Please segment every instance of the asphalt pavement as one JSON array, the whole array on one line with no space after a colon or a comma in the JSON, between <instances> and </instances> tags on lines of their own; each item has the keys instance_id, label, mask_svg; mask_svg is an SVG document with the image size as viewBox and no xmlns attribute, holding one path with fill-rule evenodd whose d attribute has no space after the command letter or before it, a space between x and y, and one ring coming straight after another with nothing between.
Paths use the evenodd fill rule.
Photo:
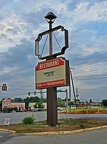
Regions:
<instances>
[{"instance_id":1,"label":"asphalt pavement","mask_svg":"<svg viewBox=\"0 0 107 144\"><path fill-rule=\"evenodd\" d=\"M42 111L43 112L24 112L8 113L0 113L0 125L3 125L5 120L5 118L10 118L10 124L21 123L22 123L22 120L26 117L32 116L33 115L36 120L36 121L45 120L47 119L47 113ZM70 118L74 119L76 118L80 118L84 119L85 118L89 118L103 120L107 120L107 114L58 114L58 119L63 118Z\"/></svg>"},{"instance_id":2,"label":"asphalt pavement","mask_svg":"<svg viewBox=\"0 0 107 144\"><path fill-rule=\"evenodd\" d=\"M17 134L13 134L9 132L0 132L0 144L16 144L14 143L21 144L107 144L107 128L103 128L105 129L99 129L90 131L86 131L84 132L71 134L61 135L48 135L50 134L46 135L36 135L30 136L32 135Z\"/></svg>"},{"instance_id":3,"label":"asphalt pavement","mask_svg":"<svg viewBox=\"0 0 107 144\"><path fill-rule=\"evenodd\" d=\"M86 130L88 131L83 130L71 133L65 133L63 132L59 134L51 133L39 135L35 134L28 135L24 134L18 134L7 131L0 131L0 144L13 144L17 143L24 144L107 144L107 128L98 128L95 130L96 129ZM4 119L6 118L10 118L10 122L11 124L16 123L21 123L23 118L27 116L31 116L33 115L35 117L37 121L42 120L46 120L46 112L36 112L32 113L26 112L28 113L21 112L23 113L0 113L0 123L1 125L4 124ZM72 115L68 114L58 114L58 118L83 118L81 119L87 118L107 120L107 115L105 114L91 114L93 115L87 114L76 114Z\"/></svg>"}]
</instances>

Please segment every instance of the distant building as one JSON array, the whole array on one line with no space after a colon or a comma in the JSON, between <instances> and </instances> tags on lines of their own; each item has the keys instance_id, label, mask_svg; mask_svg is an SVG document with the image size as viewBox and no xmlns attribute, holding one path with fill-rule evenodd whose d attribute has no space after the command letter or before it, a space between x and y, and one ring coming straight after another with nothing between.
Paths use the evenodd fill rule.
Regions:
<instances>
[{"instance_id":1,"label":"distant building","mask_svg":"<svg viewBox=\"0 0 107 144\"><path fill-rule=\"evenodd\" d=\"M12 101L8 98L5 98L2 102L2 110L5 108L16 108L20 111L24 110L25 108L25 103L16 103L10 102Z\"/></svg>"},{"instance_id":2,"label":"distant building","mask_svg":"<svg viewBox=\"0 0 107 144\"><path fill-rule=\"evenodd\" d=\"M35 109L35 107L34 107L36 103L31 102L33 103L30 102L28 106L29 107L29 111L30 109L31 111ZM43 103L44 109L47 109L47 103Z\"/></svg>"},{"instance_id":3,"label":"distant building","mask_svg":"<svg viewBox=\"0 0 107 144\"><path fill-rule=\"evenodd\" d=\"M29 111L30 109L31 111L35 109L35 107L34 107L36 103L31 102L33 103L30 102L28 106L29 107Z\"/></svg>"},{"instance_id":4,"label":"distant building","mask_svg":"<svg viewBox=\"0 0 107 144\"><path fill-rule=\"evenodd\" d=\"M17 103L11 101L11 99L7 98L5 98L2 102L2 111L4 108L8 108L6 109L11 108L16 108L20 111L26 110L25 109L25 103L22 102L20 103L17 102ZM36 108L34 107L36 103L30 102L28 106L28 110L32 111ZM43 103L44 107L44 109L47 109L47 103Z\"/></svg>"},{"instance_id":5,"label":"distant building","mask_svg":"<svg viewBox=\"0 0 107 144\"><path fill-rule=\"evenodd\" d=\"M101 107L101 105L102 107L101 102L94 102L90 103L90 106L93 108Z\"/></svg>"},{"instance_id":6,"label":"distant building","mask_svg":"<svg viewBox=\"0 0 107 144\"><path fill-rule=\"evenodd\" d=\"M47 109L47 103L43 103L44 107L44 109Z\"/></svg>"}]
</instances>

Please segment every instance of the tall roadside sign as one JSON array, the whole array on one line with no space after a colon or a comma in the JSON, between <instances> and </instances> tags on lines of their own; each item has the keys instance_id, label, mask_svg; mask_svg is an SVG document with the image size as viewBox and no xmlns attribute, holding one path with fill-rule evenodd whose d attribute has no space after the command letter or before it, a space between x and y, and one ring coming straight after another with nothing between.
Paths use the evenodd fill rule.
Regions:
<instances>
[{"instance_id":1,"label":"tall roadside sign","mask_svg":"<svg viewBox=\"0 0 107 144\"><path fill-rule=\"evenodd\" d=\"M37 58L41 60L45 59L46 61L39 62L37 66L35 68L35 88L38 89L47 89L47 124L50 126L54 126L58 125L57 106L57 87L68 86L70 85L70 78L69 65L69 61L67 60L63 57L56 57L65 53L65 51L68 47L68 30L67 30L62 26L60 25L56 27L52 28L52 25L55 20L57 17L51 12L49 12L45 17L47 21L49 24L49 30L46 31L39 34L38 35L37 39L35 41L35 55L39 57ZM58 53L53 53L52 40L53 32L58 30L60 29L61 31L59 32L63 32L64 36L64 46L61 48L59 49L62 50L57 52ZM46 56L41 55L43 54L44 49L43 47L42 54L39 47L39 43L42 38L45 35L49 35L49 54ZM45 43L47 42L46 40ZM57 49L55 50L57 51Z\"/></svg>"}]
</instances>

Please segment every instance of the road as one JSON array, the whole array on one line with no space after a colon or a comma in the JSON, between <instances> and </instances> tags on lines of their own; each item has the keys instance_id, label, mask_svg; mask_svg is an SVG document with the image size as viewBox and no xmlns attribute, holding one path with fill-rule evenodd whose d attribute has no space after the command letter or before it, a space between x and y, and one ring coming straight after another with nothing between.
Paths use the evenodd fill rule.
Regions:
<instances>
[{"instance_id":1,"label":"road","mask_svg":"<svg viewBox=\"0 0 107 144\"><path fill-rule=\"evenodd\" d=\"M0 144L16 144L14 143L20 144L18 143L23 144L107 144L107 129L105 128L106 129L102 129L90 131L78 133L67 135L48 135L34 136L22 135L7 133L0 132Z\"/></svg>"},{"instance_id":2,"label":"road","mask_svg":"<svg viewBox=\"0 0 107 144\"><path fill-rule=\"evenodd\" d=\"M8 132L2 131L0 131L0 144L13 144L17 143L24 144L46 144L44 143L51 144L55 144L53 143L60 144L96 144L107 144L107 135L106 137L107 132L107 128L103 128L105 129L101 129L90 131L78 133L66 135L46 135L36 136L38 135L33 136L21 134L13 134ZM33 115L36 119L37 121L42 120L46 120L46 112L33 112L35 113L29 112L22 112L18 113L0 113L0 123L1 125L4 124L4 119L6 118L10 118L10 122L11 124L16 123L21 123L23 118L28 116L32 116ZM58 114L58 118L60 119L61 118L88 118L99 119L103 119L107 120L107 115L105 114L71 114L73 115L67 114Z\"/></svg>"},{"instance_id":3,"label":"road","mask_svg":"<svg viewBox=\"0 0 107 144\"><path fill-rule=\"evenodd\" d=\"M42 120L46 120L47 118L47 113L45 112L18 112L14 113L0 113L0 125L3 125L4 123L5 118L10 118L10 124L21 123L23 119L23 118L28 117L33 115L35 117L36 121ZM89 118L98 119L105 120L103 119L107 120L107 114L58 114L58 119L63 118L74 118L72 119L79 118Z\"/></svg>"}]
</instances>

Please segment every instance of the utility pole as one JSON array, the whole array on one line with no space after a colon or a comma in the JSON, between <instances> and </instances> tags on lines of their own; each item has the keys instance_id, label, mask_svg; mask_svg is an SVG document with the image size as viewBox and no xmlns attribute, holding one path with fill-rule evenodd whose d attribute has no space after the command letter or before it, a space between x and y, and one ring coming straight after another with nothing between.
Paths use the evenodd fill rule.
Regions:
<instances>
[{"instance_id":1,"label":"utility pole","mask_svg":"<svg viewBox=\"0 0 107 144\"><path fill-rule=\"evenodd\" d=\"M75 104L76 103L76 99L75 90L73 78L72 73L72 71L70 70L70 73L72 85L74 97ZM69 68L71 69L75 69L73 68Z\"/></svg>"},{"instance_id":2,"label":"utility pole","mask_svg":"<svg viewBox=\"0 0 107 144\"><path fill-rule=\"evenodd\" d=\"M69 91L69 99L71 102L71 78L70 80Z\"/></svg>"},{"instance_id":3,"label":"utility pole","mask_svg":"<svg viewBox=\"0 0 107 144\"><path fill-rule=\"evenodd\" d=\"M78 101L79 96L78 92L78 88L76 88L76 97Z\"/></svg>"},{"instance_id":4,"label":"utility pole","mask_svg":"<svg viewBox=\"0 0 107 144\"><path fill-rule=\"evenodd\" d=\"M66 94L66 108L68 114L68 93L67 89L65 90Z\"/></svg>"},{"instance_id":5,"label":"utility pole","mask_svg":"<svg viewBox=\"0 0 107 144\"><path fill-rule=\"evenodd\" d=\"M43 93L41 89L40 93L41 97L41 102L43 107Z\"/></svg>"}]
</instances>

